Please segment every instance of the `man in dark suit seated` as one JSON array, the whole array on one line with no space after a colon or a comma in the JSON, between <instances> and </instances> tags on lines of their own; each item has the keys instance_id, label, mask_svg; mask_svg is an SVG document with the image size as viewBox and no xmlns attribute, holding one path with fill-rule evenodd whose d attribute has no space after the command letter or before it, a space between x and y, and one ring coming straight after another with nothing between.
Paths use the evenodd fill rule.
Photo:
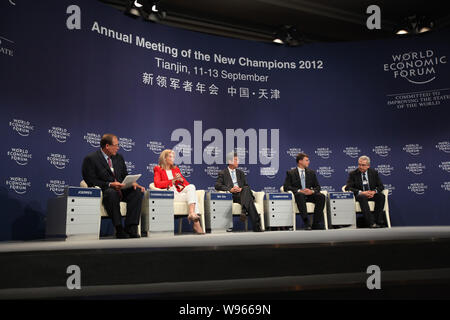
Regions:
<instances>
[{"instance_id":1,"label":"man in dark suit seated","mask_svg":"<svg viewBox=\"0 0 450 320\"><path fill-rule=\"evenodd\" d=\"M139 224L144 188L136 183L130 188L120 189L125 185L121 183L128 174L126 166L123 157L118 153L119 147L119 142L117 136L110 134L104 134L100 143L100 149L86 156L82 165L82 176L88 187L92 187L97 186L101 188L103 193L103 204L107 213L111 218L116 230L116 238L138 238L139 236L137 228ZM125 229L122 225L120 209L120 201L127 202L127 212L125 220Z\"/></svg>"},{"instance_id":2,"label":"man in dark suit seated","mask_svg":"<svg viewBox=\"0 0 450 320\"><path fill-rule=\"evenodd\" d=\"M296 157L297 167L287 172L286 178L283 186L285 192L292 191L300 214L303 220L305 226L305 230L320 229L324 229L323 213L325 202L325 196L320 191L321 189L318 180L314 171L308 168L310 161L308 155L300 152ZM308 218L306 202L311 202L315 204L313 224Z\"/></svg>"},{"instance_id":3,"label":"man in dark suit seated","mask_svg":"<svg viewBox=\"0 0 450 320\"><path fill-rule=\"evenodd\" d=\"M350 172L346 185L345 190L353 192L357 201L359 202L365 221L370 228L378 228L383 226L383 211L385 203L385 195L380 191L384 190L384 186L382 183L376 170L370 168L370 158L366 156L361 156L358 160L358 169ZM368 201L375 201L375 206L374 215L371 214Z\"/></svg>"},{"instance_id":4,"label":"man in dark suit seated","mask_svg":"<svg viewBox=\"0 0 450 320\"><path fill-rule=\"evenodd\" d=\"M245 174L242 170L237 169L239 162L237 153L233 152L227 154L227 159L228 167L225 169L219 172L217 180L215 184L215 189L219 191L230 191L233 195L233 203L240 203L242 207L242 215L246 214L250 216L254 232L262 232L260 217L254 203L254 197L250 187L247 182Z\"/></svg>"}]
</instances>

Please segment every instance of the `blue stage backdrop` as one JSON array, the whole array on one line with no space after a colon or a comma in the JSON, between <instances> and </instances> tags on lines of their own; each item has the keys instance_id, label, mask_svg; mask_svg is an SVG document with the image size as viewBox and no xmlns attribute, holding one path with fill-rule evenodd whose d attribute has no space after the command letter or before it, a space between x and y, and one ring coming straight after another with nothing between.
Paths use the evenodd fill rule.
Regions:
<instances>
[{"instance_id":1,"label":"blue stage backdrop","mask_svg":"<svg viewBox=\"0 0 450 320\"><path fill-rule=\"evenodd\" d=\"M450 225L450 128L450 103L449 32L434 33L419 37L370 42L313 44L295 48L222 38L167 27L129 18L117 10L95 1L64 0L10 4L7 0L1 2L0 55L1 121L0 132L4 140L1 146L0 202L1 210L0 240L44 238L47 200L62 194L66 185L77 186L81 179L81 164L85 155L97 149L101 135L110 132L117 134L130 173L142 173L141 184L147 187L153 180L153 170L160 152L166 148L175 148L180 167L186 178L200 189L212 189L218 172L225 166L225 152L236 147L241 156L241 166L254 190L279 191L288 169L295 166L295 155L302 150L308 154L322 188L331 191L340 191L350 170L356 169L358 156L369 155L389 193L391 218L393 226L434 225Z\"/></svg>"}]
</instances>

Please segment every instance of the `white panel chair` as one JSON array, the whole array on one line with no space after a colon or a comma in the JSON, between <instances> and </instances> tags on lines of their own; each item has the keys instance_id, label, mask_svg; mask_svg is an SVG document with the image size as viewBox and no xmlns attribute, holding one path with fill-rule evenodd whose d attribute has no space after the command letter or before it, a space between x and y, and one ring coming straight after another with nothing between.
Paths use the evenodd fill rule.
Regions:
<instances>
[{"instance_id":1,"label":"white panel chair","mask_svg":"<svg viewBox=\"0 0 450 320\"><path fill-rule=\"evenodd\" d=\"M287 191L292 194L293 217L293 230L296 230L296 215L299 214L298 206L297 206L294 195L292 191ZM328 230L327 210L327 204L326 206L328 196L328 192L322 189L321 193L324 194L325 198L325 203L323 211L323 218L324 222L325 230ZM315 209L315 204L307 201L306 205L308 214L313 214ZM284 186L281 186L280 189L281 192L285 192L284 190Z\"/></svg>"},{"instance_id":2,"label":"white panel chair","mask_svg":"<svg viewBox=\"0 0 450 320\"><path fill-rule=\"evenodd\" d=\"M390 216L389 211L389 206L388 201L389 191L385 188L382 192L385 196L385 205L383 210L385 213L386 221L388 228L391 228ZM355 212L358 213L362 213L361 208L359 202L354 199L355 203ZM375 208L375 202L373 201L369 201L369 207L371 212L373 212ZM351 192L345 190L346 185L345 184L342 188L343 193L344 192Z\"/></svg>"},{"instance_id":3,"label":"white panel chair","mask_svg":"<svg viewBox=\"0 0 450 320\"><path fill-rule=\"evenodd\" d=\"M126 216L127 208L127 204L128 203L120 201L120 212L122 217ZM103 195L101 191L101 206L100 210L102 219L104 217L109 217L103 205L102 200ZM84 180L83 179L80 183L80 187L84 188L88 188L88 186ZM141 228L140 224L142 223L139 223L138 228L138 233L140 236L141 232ZM94 187L99 189L101 189L97 186Z\"/></svg>"},{"instance_id":4,"label":"white panel chair","mask_svg":"<svg viewBox=\"0 0 450 320\"><path fill-rule=\"evenodd\" d=\"M182 221L181 216L186 216L187 217L189 213L189 209L188 205L186 201L174 201L174 216L180 216L179 221L179 227L178 233L181 234L182 228ZM206 233L205 217L204 210L204 206L205 190L196 190L197 199L197 203L199 211L201 226L204 232ZM154 182L149 185L150 190L154 190L165 191L166 189L155 188Z\"/></svg>"},{"instance_id":5,"label":"white panel chair","mask_svg":"<svg viewBox=\"0 0 450 320\"><path fill-rule=\"evenodd\" d=\"M264 200L265 192L263 191L257 192L252 190L252 193L255 198L254 203L258 213L260 217L261 227L261 228L264 232L265 229L264 216ZM240 216L242 211L242 207L241 204L237 203L233 203L232 208L232 215L235 216ZM248 219L246 219L245 222L245 230L248 231ZM229 191L219 191L217 192L225 193L229 193Z\"/></svg>"}]
</instances>

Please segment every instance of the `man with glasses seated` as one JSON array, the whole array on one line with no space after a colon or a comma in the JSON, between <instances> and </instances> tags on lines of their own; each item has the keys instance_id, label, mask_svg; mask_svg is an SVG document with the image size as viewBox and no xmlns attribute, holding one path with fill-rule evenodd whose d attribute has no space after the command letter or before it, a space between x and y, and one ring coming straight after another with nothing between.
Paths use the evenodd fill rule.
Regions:
<instances>
[{"instance_id":1,"label":"man with glasses seated","mask_svg":"<svg viewBox=\"0 0 450 320\"><path fill-rule=\"evenodd\" d=\"M379 177L378 172L370 167L370 158L367 156L361 156L358 160L358 168L350 173L347 181L345 190L353 192L357 201L359 202L365 221L370 228L380 228L383 224L383 210L385 203L385 196L381 191L385 189ZM375 201L374 215L371 214L368 201Z\"/></svg>"},{"instance_id":2,"label":"man with glasses seated","mask_svg":"<svg viewBox=\"0 0 450 320\"><path fill-rule=\"evenodd\" d=\"M122 156L118 154L119 146L119 142L117 136L110 134L104 134L100 142L100 149L86 156L82 165L82 176L88 187L93 187L97 186L101 188L103 193L103 204L108 216L112 218L112 221L116 229L116 238L139 238L138 229L140 218L142 199L145 188L135 183L132 188L121 189L125 185L121 183L128 174L126 165ZM127 210L124 229L121 219L120 206L120 201L127 202Z\"/></svg>"},{"instance_id":3,"label":"man with glasses seated","mask_svg":"<svg viewBox=\"0 0 450 320\"><path fill-rule=\"evenodd\" d=\"M241 220L245 221L246 215L250 216L254 232L262 232L260 217L254 203L254 198L250 186L249 186L244 172L238 169L239 163L238 153L234 152L229 152L226 156L228 167L219 172L217 180L215 184L215 189L219 191L228 191L233 194L233 202L241 204L242 207Z\"/></svg>"}]
</instances>

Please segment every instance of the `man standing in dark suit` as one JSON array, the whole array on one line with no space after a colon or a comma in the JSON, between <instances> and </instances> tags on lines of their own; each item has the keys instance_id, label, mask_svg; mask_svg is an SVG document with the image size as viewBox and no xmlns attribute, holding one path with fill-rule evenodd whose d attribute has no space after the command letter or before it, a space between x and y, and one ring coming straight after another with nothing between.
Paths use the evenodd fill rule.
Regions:
<instances>
[{"instance_id":1,"label":"man standing in dark suit","mask_svg":"<svg viewBox=\"0 0 450 320\"><path fill-rule=\"evenodd\" d=\"M247 182L246 177L244 172L238 169L239 161L237 153L233 152L227 154L227 159L228 167L220 172L219 172L217 180L215 184L215 189L219 191L230 191L233 195L233 203L241 203L243 214L249 215L251 220L254 232L262 232L260 217L254 203L254 197L250 187Z\"/></svg>"},{"instance_id":2,"label":"man standing in dark suit","mask_svg":"<svg viewBox=\"0 0 450 320\"><path fill-rule=\"evenodd\" d=\"M308 168L310 161L308 155L300 152L296 157L297 167L287 172L286 178L283 186L285 192L292 191L300 214L303 220L305 226L305 230L319 229L323 229L323 212L325 204L325 196L320 191L321 189L314 171ZM315 203L313 223L308 219L306 202L311 202Z\"/></svg>"},{"instance_id":3,"label":"man standing in dark suit","mask_svg":"<svg viewBox=\"0 0 450 320\"><path fill-rule=\"evenodd\" d=\"M380 191L384 190L384 186L382 183L376 170L370 168L370 158L366 156L361 156L358 160L358 169L350 172L346 185L345 190L353 192L357 201L360 203L361 210L364 216L366 222L370 228L377 228L382 227L383 222L383 210L385 203L385 195ZM368 201L375 201L375 208L374 213L375 217L370 213L370 209Z\"/></svg>"},{"instance_id":4,"label":"man standing in dark suit","mask_svg":"<svg viewBox=\"0 0 450 320\"><path fill-rule=\"evenodd\" d=\"M117 136L110 134L105 134L102 138L100 144L101 149L94 152L86 156L83 162L82 169L82 176L88 187L93 187L97 186L101 188L103 193L103 204L107 213L111 217L116 230L116 238L139 238L137 227L139 224L143 192L146 190L135 182L132 188L120 189L126 185L121 183L128 174L126 166L123 157L118 153L119 147L119 142ZM120 201L127 202L127 212L125 220L125 229L122 225L120 209Z\"/></svg>"}]
</instances>

